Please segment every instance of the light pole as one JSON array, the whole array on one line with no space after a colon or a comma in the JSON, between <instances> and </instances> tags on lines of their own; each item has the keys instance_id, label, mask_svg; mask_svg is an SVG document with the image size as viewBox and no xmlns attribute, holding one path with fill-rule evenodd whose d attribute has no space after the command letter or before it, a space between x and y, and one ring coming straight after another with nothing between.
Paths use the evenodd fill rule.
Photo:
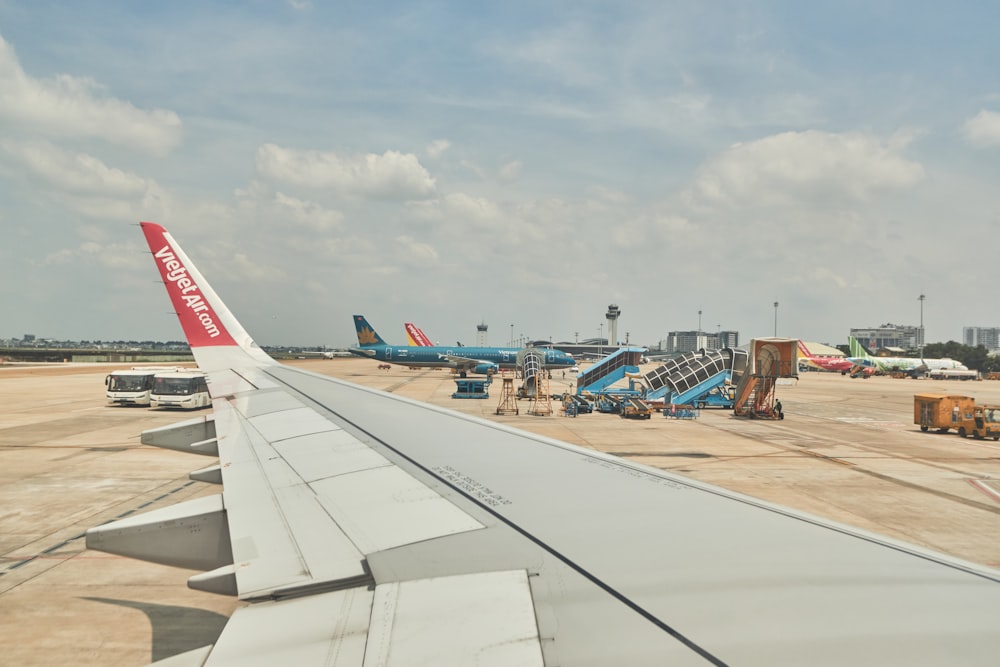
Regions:
<instances>
[{"instance_id":1,"label":"light pole","mask_svg":"<svg viewBox=\"0 0 1000 667\"><path fill-rule=\"evenodd\" d=\"M773 304L774 310L774 335L775 339L777 336L777 328L778 310L779 302L776 300Z\"/></svg>"},{"instance_id":2,"label":"light pole","mask_svg":"<svg viewBox=\"0 0 1000 667\"><path fill-rule=\"evenodd\" d=\"M510 325L510 347L514 347L514 325L512 322Z\"/></svg>"},{"instance_id":3,"label":"light pole","mask_svg":"<svg viewBox=\"0 0 1000 667\"><path fill-rule=\"evenodd\" d=\"M603 323L599 323L599 328L598 351L599 356L603 356Z\"/></svg>"},{"instance_id":4,"label":"light pole","mask_svg":"<svg viewBox=\"0 0 1000 667\"><path fill-rule=\"evenodd\" d=\"M919 352L921 360L923 359L923 349L925 337L924 333L923 312L923 307L924 301L926 297L924 294L919 294L918 300L920 303L920 333Z\"/></svg>"}]
</instances>

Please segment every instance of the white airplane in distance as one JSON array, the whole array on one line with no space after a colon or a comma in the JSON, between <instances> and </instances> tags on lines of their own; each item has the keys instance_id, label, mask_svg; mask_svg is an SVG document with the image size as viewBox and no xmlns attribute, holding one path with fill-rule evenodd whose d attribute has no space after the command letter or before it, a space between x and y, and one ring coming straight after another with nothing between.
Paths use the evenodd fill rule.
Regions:
<instances>
[{"instance_id":1,"label":"white airplane in distance","mask_svg":"<svg viewBox=\"0 0 1000 667\"><path fill-rule=\"evenodd\" d=\"M955 360L948 358L930 358L882 357L871 355L854 336L849 336L849 349L852 356L847 359L858 365L876 369L883 372L902 372L912 374L922 373L932 370L968 370L966 366Z\"/></svg>"},{"instance_id":2,"label":"white airplane in distance","mask_svg":"<svg viewBox=\"0 0 1000 667\"><path fill-rule=\"evenodd\" d=\"M277 363L261 351L171 235L158 224L143 222L144 233L199 367L208 374L215 416L147 431L142 442L219 457L219 464L191 474L195 479L220 483L222 492L87 530L87 547L202 571L189 579L190 587L239 597L246 604L236 610L214 644L171 659L174 665L515 665L564 667L610 665L995 665L999 651L1000 572L622 459L456 412Z\"/></svg>"}]
</instances>

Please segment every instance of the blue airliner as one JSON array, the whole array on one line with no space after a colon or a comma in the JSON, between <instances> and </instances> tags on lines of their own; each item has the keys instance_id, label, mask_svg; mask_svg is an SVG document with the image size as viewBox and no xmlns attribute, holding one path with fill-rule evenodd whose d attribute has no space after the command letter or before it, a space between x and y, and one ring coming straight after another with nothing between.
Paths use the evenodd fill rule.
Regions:
<instances>
[{"instance_id":1,"label":"blue airliner","mask_svg":"<svg viewBox=\"0 0 1000 667\"><path fill-rule=\"evenodd\" d=\"M387 344L362 315L354 315L359 347L349 349L351 353L385 362L416 368L423 367L440 367L451 368L461 373L491 374L500 368L514 368L521 348L456 346L399 346ZM536 348L537 353L544 355L543 368L568 368L574 366L576 362L570 354L547 348Z\"/></svg>"}]
</instances>

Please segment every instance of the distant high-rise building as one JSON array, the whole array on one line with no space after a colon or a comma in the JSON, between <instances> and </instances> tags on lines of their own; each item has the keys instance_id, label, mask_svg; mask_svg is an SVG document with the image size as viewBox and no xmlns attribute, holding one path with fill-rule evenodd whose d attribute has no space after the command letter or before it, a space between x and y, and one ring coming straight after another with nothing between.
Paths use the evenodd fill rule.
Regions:
<instances>
[{"instance_id":1,"label":"distant high-rise building","mask_svg":"<svg viewBox=\"0 0 1000 667\"><path fill-rule=\"evenodd\" d=\"M918 349L924 345L924 331L920 326L898 325L887 323L875 328L850 328L850 335L857 339L861 344L873 352L880 348L889 348Z\"/></svg>"},{"instance_id":2,"label":"distant high-rise building","mask_svg":"<svg viewBox=\"0 0 1000 667\"><path fill-rule=\"evenodd\" d=\"M1000 350L1000 328L996 327L963 327L963 344L970 346L977 346L982 345L989 351Z\"/></svg>"},{"instance_id":3,"label":"distant high-rise building","mask_svg":"<svg viewBox=\"0 0 1000 667\"><path fill-rule=\"evenodd\" d=\"M667 333L667 339L659 345L663 351L669 354L692 352L700 350L715 350L727 347L734 348L739 346L739 334L735 331L720 331L716 333L710 333L702 331L675 331Z\"/></svg>"}]
</instances>

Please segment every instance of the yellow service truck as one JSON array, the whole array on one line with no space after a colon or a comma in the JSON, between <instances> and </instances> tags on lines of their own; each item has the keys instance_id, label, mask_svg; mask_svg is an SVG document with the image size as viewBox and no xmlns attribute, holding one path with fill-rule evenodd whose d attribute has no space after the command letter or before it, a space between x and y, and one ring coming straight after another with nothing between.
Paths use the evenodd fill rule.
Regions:
<instances>
[{"instance_id":1,"label":"yellow service truck","mask_svg":"<svg viewBox=\"0 0 1000 667\"><path fill-rule=\"evenodd\" d=\"M996 440L1000 439L1000 407L990 406L976 406L974 398L961 395L933 394L916 394L914 398L914 422L925 432L932 428L942 433L954 429L960 437L972 435L978 439L989 438Z\"/></svg>"}]
</instances>

